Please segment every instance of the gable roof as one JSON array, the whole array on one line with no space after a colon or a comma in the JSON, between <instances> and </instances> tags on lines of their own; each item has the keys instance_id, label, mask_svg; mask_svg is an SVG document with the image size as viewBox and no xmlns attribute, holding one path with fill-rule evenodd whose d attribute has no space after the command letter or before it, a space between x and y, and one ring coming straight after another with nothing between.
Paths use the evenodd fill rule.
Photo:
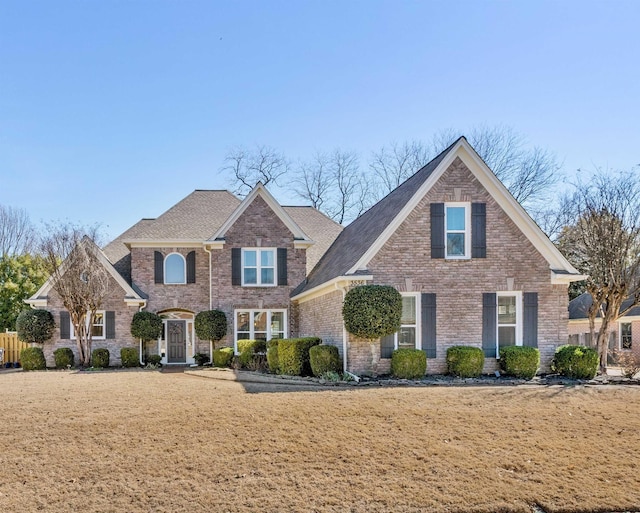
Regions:
<instances>
[{"instance_id":1,"label":"gable roof","mask_svg":"<svg viewBox=\"0 0 640 513\"><path fill-rule=\"evenodd\" d=\"M564 257L483 161L463 136L452 144L427 164L344 229L305 281L291 296L298 298L340 277L355 277L366 273L367 266L371 260L448 168L456 158L460 158L481 184L540 252L549 263L552 277L560 281L573 281L584 278Z\"/></svg>"},{"instance_id":2,"label":"gable roof","mask_svg":"<svg viewBox=\"0 0 640 513\"><path fill-rule=\"evenodd\" d=\"M588 311L592 303L592 297L587 291L579 296L570 301L568 306L569 312L569 320L588 320ZM640 316L640 305L637 305L630 310L622 317L631 317ZM633 298L630 295L622 304L620 310L624 310L633 302ZM599 313L596 317L600 317Z\"/></svg>"}]
</instances>

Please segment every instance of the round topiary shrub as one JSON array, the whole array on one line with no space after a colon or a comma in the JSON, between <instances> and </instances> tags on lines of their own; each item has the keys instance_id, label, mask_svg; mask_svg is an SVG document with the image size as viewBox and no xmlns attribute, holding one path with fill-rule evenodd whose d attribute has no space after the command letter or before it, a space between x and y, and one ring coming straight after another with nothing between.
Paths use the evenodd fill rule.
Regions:
<instances>
[{"instance_id":1,"label":"round topiary shrub","mask_svg":"<svg viewBox=\"0 0 640 513\"><path fill-rule=\"evenodd\" d=\"M333 372L337 373L342 372L342 364L337 346L328 345L316 345L309 349L310 364L313 375L317 377L329 372Z\"/></svg>"},{"instance_id":2,"label":"round topiary shrub","mask_svg":"<svg viewBox=\"0 0 640 513\"><path fill-rule=\"evenodd\" d=\"M38 347L30 347L22 350L20 354L20 362L22 367L24 371L39 370L46 370L46 362L44 354L42 348Z\"/></svg>"},{"instance_id":3,"label":"round topiary shrub","mask_svg":"<svg viewBox=\"0 0 640 513\"><path fill-rule=\"evenodd\" d=\"M500 348L499 357L500 355L499 364L500 368L506 375L524 379L532 379L536 374L540 366L540 354L537 348L522 346L508 346Z\"/></svg>"},{"instance_id":4,"label":"round topiary shrub","mask_svg":"<svg viewBox=\"0 0 640 513\"><path fill-rule=\"evenodd\" d=\"M72 349L67 347L57 348L53 353L54 357L55 365L57 369L65 369L70 368L74 366L74 354Z\"/></svg>"},{"instance_id":5,"label":"round topiary shrub","mask_svg":"<svg viewBox=\"0 0 640 513\"><path fill-rule=\"evenodd\" d=\"M145 342L156 340L161 336L162 332L163 322L161 317L154 313L146 311L141 311L135 313L132 319L131 326L131 333L134 338L141 339Z\"/></svg>"},{"instance_id":6,"label":"round topiary shrub","mask_svg":"<svg viewBox=\"0 0 640 513\"><path fill-rule=\"evenodd\" d=\"M53 316L49 311L40 309L34 310L26 310L20 313L16 320L16 326L18 338L24 342L31 343L38 343L42 344L51 338L55 329L55 322Z\"/></svg>"},{"instance_id":7,"label":"round topiary shrub","mask_svg":"<svg viewBox=\"0 0 640 513\"><path fill-rule=\"evenodd\" d=\"M109 367L110 352L105 348L99 348L94 350L93 350L92 354L91 363L94 368L105 368Z\"/></svg>"},{"instance_id":8,"label":"round topiary shrub","mask_svg":"<svg viewBox=\"0 0 640 513\"><path fill-rule=\"evenodd\" d=\"M453 346L448 348L446 354L447 372L452 375L463 378L479 377L482 373L485 358L483 350L477 347L467 346Z\"/></svg>"},{"instance_id":9,"label":"round topiary shrub","mask_svg":"<svg viewBox=\"0 0 640 513\"><path fill-rule=\"evenodd\" d=\"M128 368L138 367L140 365L139 360L139 355L138 348L132 347L126 347L120 349L121 362L123 367Z\"/></svg>"},{"instance_id":10,"label":"round topiary shrub","mask_svg":"<svg viewBox=\"0 0 640 513\"><path fill-rule=\"evenodd\" d=\"M552 363L552 370L573 379L593 379L597 373L599 362L599 357L598 353L595 349L582 346L568 345L564 345L557 348Z\"/></svg>"},{"instance_id":11,"label":"round topiary shrub","mask_svg":"<svg viewBox=\"0 0 640 513\"><path fill-rule=\"evenodd\" d=\"M391 361L391 374L395 377L402 379L418 379L423 377L426 373L427 363L426 352L416 349L398 349L393 351Z\"/></svg>"},{"instance_id":12,"label":"round topiary shrub","mask_svg":"<svg viewBox=\"0 0 640 513\"><path fill-rule=\"evenodd\" d=\"M367 339L375 339L395 333L400 327L402 311L402 296L396 289L390 286L376 285L366 285L356 287L348 291L345 296L342 311L345 327L348 332L356 336Z\"/></svg>"},{"instance_id":13,"label":"round topiary shrub","mask_svg":"<svg viewBox=\"0 0 640 513\"><path fill-rule=\"evenodd\" d=\"M212 342L215 349L215 342L222 339L227 334L227 323L226 314L220 310L209 310L200 312L195 316L194 323L194 328L197 335L201 340L208 340Z\"/></svg>"},{"instance_id":14,"label":"round topiary shrub","mask_svg":"<svg viewBox=\"0 0 640 513\"><path fill-rule=\"evenodd\" d=\"M229 347L217 349L213 351L213 363L215 367L230 367L234 354L233 348Z\"/></svg>"}]
</instances>

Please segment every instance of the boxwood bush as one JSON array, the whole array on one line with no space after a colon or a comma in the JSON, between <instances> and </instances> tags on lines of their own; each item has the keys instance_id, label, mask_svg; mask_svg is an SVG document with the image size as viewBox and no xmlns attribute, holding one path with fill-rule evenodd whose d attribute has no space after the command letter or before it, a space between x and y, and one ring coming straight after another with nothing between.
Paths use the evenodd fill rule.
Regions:
<instances>
[{"instance_id":1,"label":"boxwood bush","mask_svg":"<svg viewBox=\"0 0 640 513\"><path fill-rule=\"evenodd\" d=\"M329 372L333 372L338 373L342 372L342 364L337 347L332 345L315 345L309 349L310 364L313 375L317 377Z\"/></svg>"},{"instance_id":2,"label":"boxwood bush","mask_svg":"<svg viewBox=\"0 0 640 513\"><path fill-rule=\"evenodd\" d=\"M278 345L279 339L271 339L267 344L267 359L268 367L270 372L275 374L280 373L279 365L278 352Z\"/></svg>"},{"instance_id":3,"label":"boxwood bush","mask_svg":"<svg viewBox=\"0 0 640 513\"><path fill-rule=\"evenodd\" d=\"M342 313L346 330L356 336L371 340L395 333L400 327L402 311L402 296L396 289L390 286L378 285L366 285L353 288L347 292L344 299Z\"/></svg>"},{"instance_id":4,"label":"boxwood bush","mask_svg":"<svg viewBox=\"0 0 640 513\"><path fill-rule=\"evenodd\" d=\"M238 354L238 361L241 368L249 368L252 364L254 360L254 355L266 352L266 342L263 340L257 340L246 339L237 341Z\"/></svg>"},{"instance_id":5,"label":"boxwood bush","mask_svg":"<svg viewBox=\"0 0 640 513\"><path fill-rule=\"evenodd\" d=\"M53 316L49 311L41 309L29 309L21 312L16 319L16 327L18 338L24 342L41 344L49 340L52 336L55 329L55 322Z\"/></svg>"},{"instance_id":6,"label":"boxwood bush","mask_svg":"<svg viewBox=\"0 0 640 513\"><path fill-rule=\"evenodd\" d=\"M148 355L146 358L146 364L150 366L156 367L160 365L161 364L162 356L157 354L151 354L153 355Z\"/></svg>"},{"instance_id":7,"label":"boxwood bush","mask_svg":"<svg viewBox=\"0 0 640 513\"><path fill-rule=\"evenodd\" d=\"M124 347L126 348L121 348L120 353L122 366L128 368L137 367L140 365L139 360L139 355L138 348L132 347Z\"/></svg>"},{"instance_id":8,"label":"boxwood bush","mask_svg":"<svg viewBox=\"0 0 640 513\"><path fill-rule=\"evenodd\" d=\"M532 379L536 374L540 366L540 354L537 348L525 346L508 346L500 348L499 355L500 356L499 363L500 368L506 375L526 379Z\"/></svg>"},{"instance_id":9,"label":"boxwood bush","mask_svg":"<svg viewBox=\"0 0 640 513\"><path fill-rule=\"evenodd\" d=\"M281 374L292 375L307 376L312 375L309 352L310 348L321 343L321 339L316 337L305 337L307 338L285 339L278 340L278 361L279 371Z\"/></svg>"},{"instance_id":10,"label":"boxwood bush","mask_svg":"<svg viewBox=\"0 0 640 513\"><path fill-rule=\"evenodd\" d=\"M92 367L97 368L105 368L109 367L109 362L110 354L107 348L100 348L93 350L91 361Z\"/></svg>"},{"instance_id":11,"label":"boxwood bush","mask_svg":"<svg viewBox=\"0 0 640 513\"><path fill-rule=\"evenodd\" d=\"M74 354L72 349L67 347L57 348L53 353L54 357L55 365L57 369L65 369L70 368L74 366Z\"/></svg>"},{"instance_id":12,"label":"boxwood bush","mask_svg":"<svg viewBox=\"0 0 640 513\"><path fill-rule=\"evenodd\" d=\"M482 373L485 358L483 350L481 348L469 346L452 346L447 349L446 356L447 372L452 375L464 378L479 377Z\"/></svg>"},{"instance_id":13,"label":"boxwood bush","mask_svg":"<svg viewBox=\"0 0 640 513\"><path fill-rule=\"evenodd\" d=\"M593 379L597 373L599 362L599 356L596 350L588 347L572 345L564 345L557 348L552 363L552 370L573 379Z\"/></svg>"},{"instance_id":14,"label":"boxwood bush","mask_svg":"<svg viewBox=\"0 0 640 513\"><path fill-rule=\"evenodd\" d=\"M20 354L20 359L21 365L24 371L37 370L46 370L46 362L44 354L42 348L38 347L29 347L23 349Z\"/></svg>"},{"instance_id":15,"label":"boxwood bush","mask_svg":"<svg viewBox=\"0 0 640 513\"><path fill-rule=\"evenodd\" d=\"M426 353L418 349L398 349L393 351L391 361L391 374L395 377L402 379L418 379L423 377L426 373L427 363Z\"/></svg>"},{"instance_id":16,"label":"boxwood bush","mask_svg":"<svg viewBox=\"0 0 640 513\"><path fill-rule=\"evenodd\" d=\"M233 358L234 354L233 348L229 347L222 348L213 350L213 365L216 367L229 367Z\"/></svg>"}]
</instances>

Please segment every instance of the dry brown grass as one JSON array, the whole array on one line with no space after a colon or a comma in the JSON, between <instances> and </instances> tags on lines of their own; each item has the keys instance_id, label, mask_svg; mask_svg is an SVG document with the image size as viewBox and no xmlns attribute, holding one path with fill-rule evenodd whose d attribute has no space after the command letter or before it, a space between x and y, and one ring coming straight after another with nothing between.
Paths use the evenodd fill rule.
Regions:
<instances>
[{"instance_id":1,"label":"dry brown grass","mask_svg":"<svg viewBox=\"0 0 640 513\"><path fill-rule=\"evenodd\" d=\"M270 393L265 386L244 387L240 384L185 375L150 372L67 373L67 372L0 374L2 409L0 421L0 511L41 511L160 512L195 511L339 512L416 511L530 512L534 503L551 512L640 509L640 387L361 388L302 391L294 387Z\"/></svg>"}]
</instances>

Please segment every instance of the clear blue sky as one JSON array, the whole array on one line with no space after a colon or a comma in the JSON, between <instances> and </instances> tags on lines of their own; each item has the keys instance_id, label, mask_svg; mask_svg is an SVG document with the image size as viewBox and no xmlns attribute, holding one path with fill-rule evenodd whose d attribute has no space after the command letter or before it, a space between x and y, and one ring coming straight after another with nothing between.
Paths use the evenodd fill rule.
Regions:
<instances>
[{"instance_id":1,"label":"clear blue sky","mask_svg":"<svg viewBox=\"0 0 640 513\"><path fill-rule=\"evenodd\" d=\"M156 217L194 189L228 188L228 179L219 172L230 146L263 144L275 147L293 159L309 157L315 150L348 149L357 151L365 162L371 153L389 142L428 138L441 129L503 124L525 134L532 144L556 152L570 178L579 167L587 172L598 166L626 170L640 163L640 2L636 1L339 1L52 0L42 1L0 1L0 203L27 209L33 221L69 220L86 224L101 223L112 238L143 217ZM276 192L283 203L293 203L291 195Z\"/></svg>"}]
</instances>

